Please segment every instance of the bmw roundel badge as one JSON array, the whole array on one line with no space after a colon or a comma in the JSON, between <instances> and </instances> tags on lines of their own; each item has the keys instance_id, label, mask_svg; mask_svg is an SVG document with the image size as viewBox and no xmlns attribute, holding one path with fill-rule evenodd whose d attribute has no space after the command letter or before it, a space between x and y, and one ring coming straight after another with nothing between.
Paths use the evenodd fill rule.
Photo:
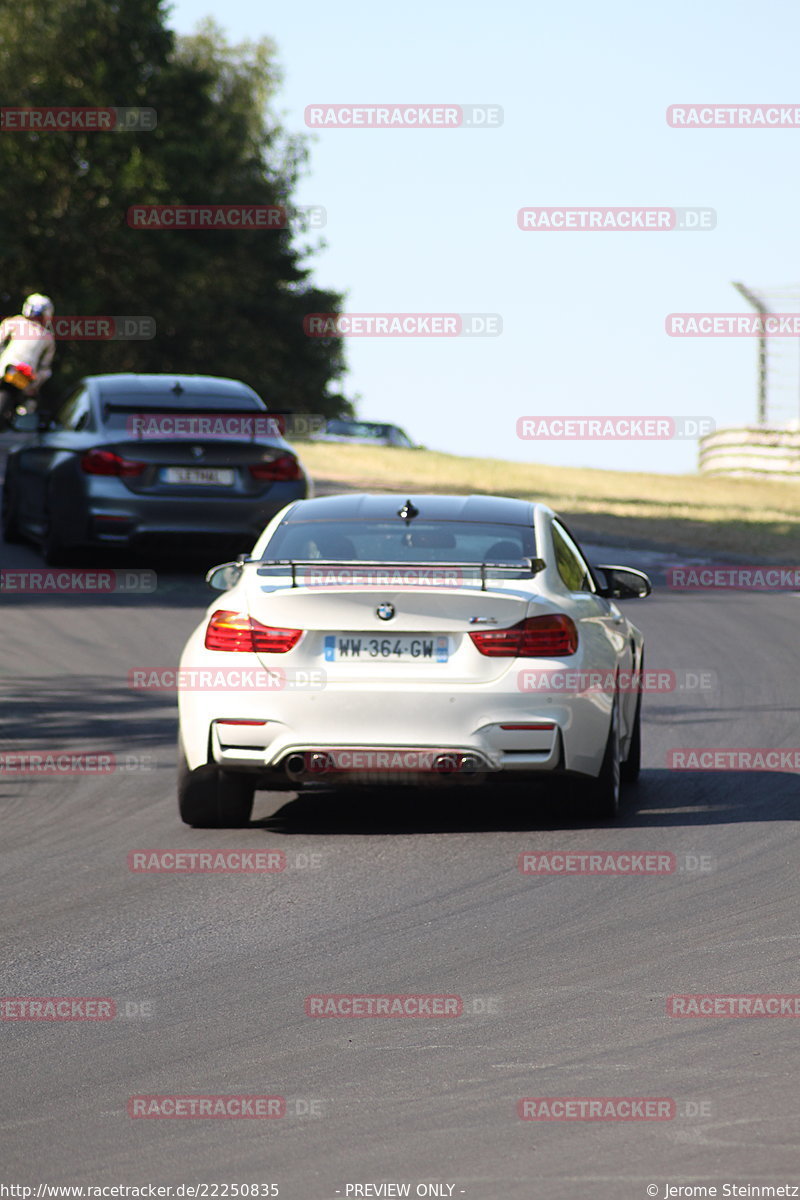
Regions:
<instances>
[{"instance_id":1,"label":"bmw roundel badge","mask_svg":"<svg viewBox=\"0 0 800 1200\"><path fill-rule=\"evenodd\" d=\"M395 608L391 603L385 602L379 605L376 611L378 618L385 621L391 620L395 614Z\"/></svg>"}]
</instances>

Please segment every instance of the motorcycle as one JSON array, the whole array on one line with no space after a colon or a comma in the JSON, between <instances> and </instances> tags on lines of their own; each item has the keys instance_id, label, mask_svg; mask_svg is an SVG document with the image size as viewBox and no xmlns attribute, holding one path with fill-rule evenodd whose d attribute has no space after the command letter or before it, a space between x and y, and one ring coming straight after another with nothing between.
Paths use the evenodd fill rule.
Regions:
<instances>
[{"instance_id":1,"label":"motorcycle","mask_svg":"<svg viewBox=\"0 0 800 1200\"><path fill-rule=\"evenodd\" d=\"M8 429L17 413L35 411L36 403L32 398L25 401L24 393L36 380L36 373L27 363L7 364L0 385L0 431Z\"/></svg>"}]
</instances>

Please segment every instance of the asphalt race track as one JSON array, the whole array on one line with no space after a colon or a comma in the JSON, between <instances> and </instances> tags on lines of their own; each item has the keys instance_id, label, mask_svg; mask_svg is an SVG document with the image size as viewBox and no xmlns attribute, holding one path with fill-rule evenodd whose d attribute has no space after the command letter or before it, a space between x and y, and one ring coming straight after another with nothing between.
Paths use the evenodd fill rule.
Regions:
<instances>
[{"instance_id":1,"label":"asphalt race track","mask_svg":"<svg viewBox=\"0 0 800 1200\"><path fill-rule=\"evenodd\" d=\"M187 829L178 819L174 788L176 712L173 694L130 690L126 676L133 667L175 666L184 640L212 596L201 579L206 562L178 564L151 558L136 564L157 570L159 589L150 595L0 597L2 628L0 753L36 750L109 751L120 767L112 776L24 777L0 773L3 997L112 997L118 1016L108 1021L0 1021L0 1153L6 1177L28 1184L276 1183L281 1197L318 1200L357 1194L356 1184L438 1184L427 1194L473 1198L642 1198L670 1184L800 1184L796 1090L797 1019L672 1018L665 1007L671 994L797 994L800 929L797 878L798 777L786 771L673 771L665 764L675 747L798 747L798 599L794 594L674 593L665 588L628 609L647 637L647 666L708 675L705 684L647 696L644 711L644 771L617 826L590 827L562 809L557 790L512 797L466 786L428 799L374 791L364 798L259 794L251 829L218 832ZM464 1005L456 1019L322 1019L305 1016L305 997L321 993L456 995ZM521 851L612 851L674 853L676 870L658 876L525 876L516 867ZM281 1095L286 1113L279 1120L135 1119L127 1114L130 1097L157 1095ZM281 873L136 873L127 868L130 851L151 848L282 850L288 865ZM520 1120L517 1104L523 1097L656 1097L675 1101L668 1120ZM41 567L35 549L0 545L1 567Z\"/></svg>"}]
</instances>

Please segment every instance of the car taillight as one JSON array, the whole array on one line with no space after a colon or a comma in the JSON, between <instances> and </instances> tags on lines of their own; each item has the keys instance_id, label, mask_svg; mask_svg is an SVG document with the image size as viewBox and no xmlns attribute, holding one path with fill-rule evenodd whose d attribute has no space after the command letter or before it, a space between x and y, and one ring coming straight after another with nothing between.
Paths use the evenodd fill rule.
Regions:
<instances>
[{"instance_id":1,"label":"car taillight","mask_svg":"<svg viewBox=\"0 0 800 1200\"><path fill-rule=\"evenodd\" d=\"M285 653L294 647L302 635L303 630L271 627L262 624L248 615L228 610L216 610L210 618L205 635L205 648L216 651L262 653Z\"/></svg>"},{"instance_id":2,"label":"car taillight","mask_svg":"<svg viewBox=\"0 0 800 1200\"><path fill-rule=\"evenodd\" d=\"M572 655L578 648L578 635L576 627L572 620L564 614L555 614L528 618L507 629L475 632L469 634L480 654L491 657L562 657Z\"/></svg>"},{"instance_id":3,"label":"car taillight","mask_svg":"<svg viewBox=\"0 0 800 1200\"><path fill-rule=\"evenodd\" d=\"M257 480L284 481L298 480L302 478L302 471L298 461L292 454L284 454L276 458L249 465L249 470L252 477Z\"/></svg>"},{"instance_id":4,"label":"car taillight","mask_svg":"<svg viewBox=\"0 0 800 1200\"><path fill-rule=\"evenodd\" d=\"M138 476L146 469L147 463L125 459L113 451L94 449L84 453L80 461L81 468L85 473L97 475L112 476Z\"/></svg>"}]
</instances>

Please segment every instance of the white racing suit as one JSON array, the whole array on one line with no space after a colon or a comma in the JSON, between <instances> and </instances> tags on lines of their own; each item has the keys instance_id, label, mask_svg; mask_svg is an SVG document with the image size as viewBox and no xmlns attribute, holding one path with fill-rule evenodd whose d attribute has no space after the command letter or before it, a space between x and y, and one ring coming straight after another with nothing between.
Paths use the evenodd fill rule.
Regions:
<instances>
[{"instance_id":1,"label":"white racing suit","mask_svg":"<svg viewBox=\"0 0 800 1200\"><path fill-rule=\"evenodd\" d=\"M34 321L20 315L7 318L0 323L0 388L7 366L25 363L33 369L36 377L34 382L25 389L20 391L20 396L31 397L36 396L41 386L52 374L51 366L56 346L54 335L50 330Z\"/></svg>"}]
</instances>

